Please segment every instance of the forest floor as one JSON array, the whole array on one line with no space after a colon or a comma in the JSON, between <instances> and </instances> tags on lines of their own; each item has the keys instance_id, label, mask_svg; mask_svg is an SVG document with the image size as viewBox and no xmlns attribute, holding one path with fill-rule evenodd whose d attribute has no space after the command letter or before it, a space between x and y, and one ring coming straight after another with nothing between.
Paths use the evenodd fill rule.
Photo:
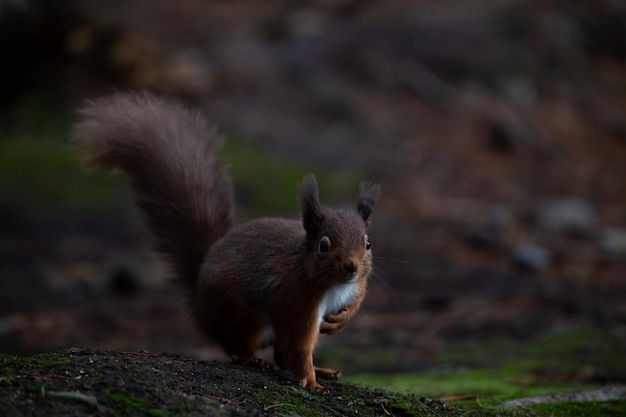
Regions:
<instances>
[{"instance_id":1,"label":"forest floor","mask_svg":"<svg viewBox=\"0 0 626 417\"><path fill-rule=\"evenodd\" d=\"M1 358L0 389L16 415L52 415L47 407L74 407L82 413L163 415L167 410L200 409L215 405L225 413L254 409L261 415L300 413L297 403L332 414L378 413L384 415L452 415L467 405L477 416L502 402L527 397L618 388L626 383L626 155L625 13L613 2L485 2L479 7L453 1L425 2L423 6L382 2L319 2L309 7L272 3L259 10L255 2L187 2L184 8L167 1L102 2L68 2L44 12L2 9L2 50L7 59L0 100L0 346ZM66 143L77 106L111 90L146 89L180 98L206 112L227 136L224 158L234 175L237 222L260 216L297 216L296 184L309 170L317 173L324 204L350 206L360 180L382 182L385 194L373 215L371 233L375 269L362 310L340 334L323 338L315 356L320 365L342 369L346 381L330 384L331 396L321 399L294 388L285 375L227 366L220 352L206 344L192 325L181 296L167 280L122 175L86 174ZM525 410L538 415L623 415L624 400L592 401L579 408L581 397L569 397L570 407ZM242 400L236 393L255 375L278 393L276 399ZM236 378L221 390L198 384L224 374ZM158 405L153 394L175 392L176 400ZM352 382L388 391L360 391Z\"/></svg>"},{"instance_id":2,"label":"forest floor","mask_svg":"<svg viewBox=\"0 0 626 417\"><path fill-rule=\"evenodd\" d=\"M202 362L177 355L71 349L27 358L0 356L4 375L0 378L0 408L5 416L49 416L53 415L126 416L278 416L283 415L312 417L333 415L342 416L523 416L597 415L610 416L623 415L626 405L624 401L617 402L626 396L626 386L613 386L580 393L527 398L503 403L481 403L479 398L463 402L468 397L454 396L438 399L335 382L326 382L327 392L323 395L310 393L293 385L286 374L272 370L262 370L217 362Z\"/></svg>"}]
</instances>

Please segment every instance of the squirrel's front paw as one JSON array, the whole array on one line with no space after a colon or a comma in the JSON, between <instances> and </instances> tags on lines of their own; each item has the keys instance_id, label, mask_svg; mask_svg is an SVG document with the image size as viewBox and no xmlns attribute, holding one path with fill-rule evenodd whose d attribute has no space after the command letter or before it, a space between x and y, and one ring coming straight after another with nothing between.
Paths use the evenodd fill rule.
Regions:
<instances>
[{"instance_id":1,"label":"squirrel's front paw","mask_svg":"<svg viewBox=\"0 0 626 417\"><path fill-rule=\"evenodd\" d=\"M329 314L325 315L321 324L320 328L320 332L324 334L332 335L340 330L349 322L350 316L348 310L343 310L336 314Z\"/></svg>"}]
</instances>

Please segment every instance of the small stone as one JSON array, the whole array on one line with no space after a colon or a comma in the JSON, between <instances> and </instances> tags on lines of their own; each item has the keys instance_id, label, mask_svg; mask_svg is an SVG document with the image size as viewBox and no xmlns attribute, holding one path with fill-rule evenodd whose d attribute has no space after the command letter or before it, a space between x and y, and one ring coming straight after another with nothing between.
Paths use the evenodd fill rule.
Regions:
<instances>
[{"instance_id":1,"label":"small stone","mask_svg":"<svg viewBox=\"0 0 626 417\"><path fill-rule=\"evenodd\" d=\"M547 233L554 234L562 234L580 236L588 236L592 235L596 227L596 216L595 211L591 204L581 199L573 198L558 198L549 201L540 206L536 214L537 225L539 229Z\"/></svg>"},{"instance_id":2,"label":"small stone","mask_svg":"<svg viewBox=\"0 0 626 417\"><path fill-rule=\"evenodd\" d=\"M552 256L549 250L535 244L524 242L516 245L513 249L511 255L515 266L522 270L532 272L537 272L543 270L549 266Z\"/></svg>"},{"instance_id":3,"label":"small stone","mask_svg":"<svg viewBox=\"0 0 626 417\"><path fill-rule=\"evenodd\" d=\"M490 151L503 154L510 154L518 150L522 147L537 147L543 138L539 131L534 127L517 116L512 114L501 117L488 123L488 130L486 136L486 145Z\"/></svg>"},{"instance_id":4,"label":"small stone","mask_svg":"<svg viewBox=\"0 0 626 417\"><path fill-rule=\"evenodd\" d=\"M598 245L599 249L606 255L618 257L626 257L626 230L620 229L607 229L602 232L599 238Z\"/></svg>"},{"instance_id":5,"label":"small stone","mask_svg":"<svg viewBox=\"0 0 626 417\"><path fill-rule=\"evenodd\" d=\"M500 206L493 206L484 218L477 222L469 225L465 234L465 239L468 244L474 247L492 249L500 249L506 246L506 232L511 222L512 216L509 210Z\"/></svg>"}]
</instances>

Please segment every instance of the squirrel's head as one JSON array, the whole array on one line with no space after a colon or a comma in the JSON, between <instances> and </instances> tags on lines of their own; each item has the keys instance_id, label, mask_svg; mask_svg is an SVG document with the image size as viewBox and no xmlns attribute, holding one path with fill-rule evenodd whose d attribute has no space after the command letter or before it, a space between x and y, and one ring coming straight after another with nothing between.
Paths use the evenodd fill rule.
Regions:
<instances>
[{"instance_id":1,"label":"squirrel's head","mask_svg":"<svg viewBox=\"0 0 626 417\"><path fill-rule=\"evenodd\" d=\"M381 191L379 186L361 182L357 199L356 210L335 210L320 206L317 182L314 175L310 174L303 179L299 189L299 197L303 226L306 232L309 257L307 266L312 277L330 285L348 283L367 278L372 271L372 264L371 243L367 234L370 216L379 198Z\"/></svg>"}]
</instances>

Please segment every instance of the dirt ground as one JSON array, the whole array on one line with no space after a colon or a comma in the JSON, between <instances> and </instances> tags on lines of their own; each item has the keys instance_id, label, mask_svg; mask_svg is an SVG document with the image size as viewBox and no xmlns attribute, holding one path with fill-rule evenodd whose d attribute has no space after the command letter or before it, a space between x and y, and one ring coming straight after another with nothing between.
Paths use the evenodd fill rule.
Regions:
<instances>
[{"instance_id":1,"label":"dirt ground","mask_svg":"<svg viewBox=\"0 0 626 417\"><path fill-rule=\"evenodd\" d=\"M611 408L611 402L626 395L626 386L615 386L579 394L528 398L493 406L482 405L479 401L470 406L457 402L464 399L458 396L436 399L396 393L335 382L326 382L326 394L317 396L295 386L285 374L275 370L263 370L218 362L202 362L177 355L73 349L26 358L0 356L4 368L0 383L0 410L7 416L39 416L62 415L89 416L278 416L286 415L301 416L353 415L357 416L489 416L518 417L546 415L536 408L537 404L567 401L605 401L593 410L604 415L620 415L620 408ZM570 415L576 408L569 407L564 415Z\"/></svg>"}]
</instances>

